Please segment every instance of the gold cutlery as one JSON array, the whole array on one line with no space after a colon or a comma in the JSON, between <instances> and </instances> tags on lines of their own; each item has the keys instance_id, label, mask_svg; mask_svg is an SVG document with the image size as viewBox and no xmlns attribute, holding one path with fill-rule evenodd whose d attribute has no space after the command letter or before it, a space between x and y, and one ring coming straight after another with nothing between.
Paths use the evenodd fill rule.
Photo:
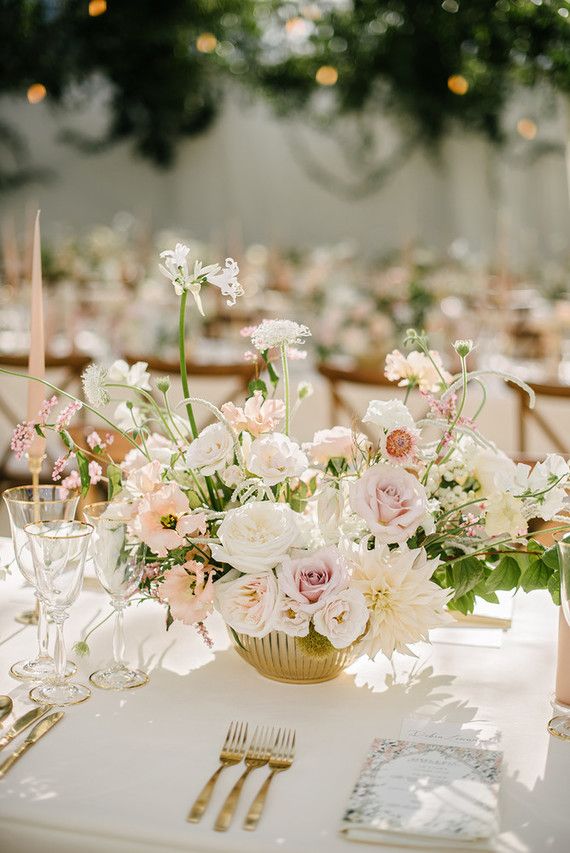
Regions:
<instances>
[{"instance_id":1,"label":"gold cutlery","mask_svg":"<svg viewBox=\"0 0 570 853\"><path fill-rule=\"evenodd\" d=\"M217 781L224 768L237 764L244 758L248 727L246 722L232 722L228 729L225 741L219 755L220 766L210 778L198 796L186 818L188 822L196 823L200 820L208 805Z\"/></svg>"},{"instance_id":2,"label":"gold cutlery","mask_svg":"<svg viewBox=\"0 0 570 853\"><path fill-rule=\"evenodd\" d=\"M10 696L4 695L0 695L0 721L4 719L12 712L13 706L13 702Z\"/></svg>"},{"instance_id":3,"label":"gold cutlery","mask_svg":"<svg viewBox=\"0 0 570 853\"><path fill-rule=\"evenodd\" d=\"M27 737L17 749L0 764L0 779L4 777L11 767L41 738L54 726L62 719L65 713L61 711L49 715L39 722L35 726Z\"/></svg>"},{"instance_id":4,"label":"gold cutlery","mask_svg":"<svg viewBox=\"0 0 570 853\"><path fill-rule=\"evenodd\" d=\"M51 705L43 705L32 709L17 719L3 737L0 738L0 750L4 749L14 738L35 722L54 707Z\"/></svg>"},{"instance_id":5,"label":"gold cutlery","mask_svg":"<svg viewBox=\"0 0 570 853\"><path fill-rule=\"evenodd\" d=\"M237 806L240 794L246 779L252 771L267 764L270 758L276 738L274 729L262 728L257 727L250 745L246 753L245 759L246 769L235 784L228 795L219 813L214 826L215 831L226 831L229 827Z\"/></svg>"},{"instance_id":6,"label":"gold cutlery","mask_svg":"<svg viewBox=\"0 0 570 853\"><path fill-rule=\"evenodd\" d=\"M250 831L255 830L260 819L271 782L275 775L291 767L295 753L295 730L282 730L275 743L268 765L271 771L269 775L262 785L250 808L243 825L244 829Z\"/></svg>"}]
</instances>

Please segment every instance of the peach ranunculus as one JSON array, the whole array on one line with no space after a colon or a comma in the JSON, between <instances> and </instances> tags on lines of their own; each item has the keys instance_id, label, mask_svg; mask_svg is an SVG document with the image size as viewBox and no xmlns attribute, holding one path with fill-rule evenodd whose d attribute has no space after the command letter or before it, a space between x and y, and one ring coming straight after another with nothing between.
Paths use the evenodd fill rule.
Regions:
<instances>
[{"instance_id":1,"label":"peach ranunculus","mask_svg":"<svg viewBox=\"0 0 570 853\"><path fill-rule=\"evenodd\" d=\"M207 572L201 562L190 560L181 565L177 565L173 567L166 573L164 581L159 584L157 590L157 597L164 603L168 603L173 619L189 625L200 623L213 611L213 572Z\"/></svg>"},{"instance_id":2,"label":"peach ranunculus","mask_svg":"<svg viewBox=\"0 0 570 853\"><path fill-rule=\"evenodd\" d=\"M281 592L294 601L299 603L307 613L313 613L340 590L348 586L348 570L336 547L330 546L318 550L309 555L297 558L285 558L278 570L278 579Z\"/></svg>"},{"instance_id":3,"label":"peach ranunculus","mask_svg":"<svg viewBox=\"0 0 570 853\"><path fill-rule=\"evenodd\" d=\"M426 524L428 519L427 496L424 488L417 478L403 469L387 464L377 464L368 469L361 478L350 484L349 493L350 505L353 511L365 521L379 543L392 544L401 544L413 535L421 524Z\"/></svg>"},{"instance_id":4,"label":"peach ranunculus","mask_svg":"<svg viewBox=\"0 0 570 853\"><path fill-rule=\"evenodd\" d=\"M279 399L264 399L260 390L256 390L253 395L245 403L243 409L230 402L223 404L221 408L222 413L237 432L247 431L254 436L258 436L264 433L273 432L285 416L285 403Z\"/></svg>"},{"instance_id":5,"label":"peach ranunculus","mask_svg":"<svg viewBox=\"0 0 570 853\"><path fill-rule=\"evenodd\" d=\"M186 536L203 534L207 528L204 513L191 514L187 498L176 484L171 483L154 492L149 494L140 501L132 527L134 533L160 557L166 556L168 551L184 545Z\"/></svg>"},{"instance_id":6,"label":"peach ranunculus","mask_svg":"<svg viewBox=\"0 0 570 853\"><path fill-rule=\"evenodd\" d=\"M361 435L356 436L350 428L341 426L336 426L329 429L325 429L315 432L312 442L303 446L308 453L312 463L325 465L333 458L344 458L349 460L353 458L357 441L360 446L361 441L367 442L365 437Z\"/></svg>"},{"instance_id":7,"label":"peach ranunculus","mask_svg":"<svg viewBox=\"0 0 570 853\"><path fill-rule=\"evenodd\" d=\"M442 378L449 383L453 377L444 369L439 353L435 351L430 351L431 360L424 352L412 351L406 356L397 349L387 355L385 365L385 375L388 380L397 382L400 387L418 386L421 391L434 393L441 390Z\"/></svg>"}]
</instances>

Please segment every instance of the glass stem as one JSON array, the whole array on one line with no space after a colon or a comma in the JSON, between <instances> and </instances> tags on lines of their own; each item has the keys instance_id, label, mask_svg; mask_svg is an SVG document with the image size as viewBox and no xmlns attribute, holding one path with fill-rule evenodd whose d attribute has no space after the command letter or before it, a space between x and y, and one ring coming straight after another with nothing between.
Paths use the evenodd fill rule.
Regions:
<instances>
[{"instance_id":1,"label":"glass stem","mask_svg":"<svg viewBox=\"0 0 570 853\"><path fill-rule=\"evenodd\" d=\"M36 595L38 604L38 623L37 627L38 647L39 651L38 658L41 661L46 661L50 660L49 647L49 625L45 606L39 597Z\"/></svg>"},{"instance_id":2,"label":"glass stem","mask_svg":"<svg viewBox=\"0 0 570 853\"><path fill-rule=\"evenodd\" d=\"M113 669L119 669L125 666L125 638L124 631L123 612L125 605L123 601L119 600L114 600L113 605L115 609L115 620L113 636Z\"/></svg>"},{"instance_id":3,"label":"glass stem","mask_svg":"<svg viewBox=\"0 0 570 853\"><path fill-rule=\"evenodd\" d=\"M67 655L65 645L63 628L66 614L58 613L51 615L56 624L56 635L54 652L55 674L53 681L55 685L60 686L65 683L65 676L67 665Z\"/></svg>"}]
</instances>

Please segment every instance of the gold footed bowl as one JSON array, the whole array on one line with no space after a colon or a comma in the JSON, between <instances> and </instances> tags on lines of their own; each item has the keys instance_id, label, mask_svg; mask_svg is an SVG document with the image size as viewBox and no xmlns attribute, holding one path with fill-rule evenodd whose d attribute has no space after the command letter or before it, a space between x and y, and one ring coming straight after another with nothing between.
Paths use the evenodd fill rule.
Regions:
<instances>
[{"instance_id":1,"label":"gold footed bowl","mask_svg":"<svg viewBox=\"0 0 570 853\"><path fill-rule=\"evenodd\" d=\"M243 634L234 634L230 631L237 653L262 675L270 679L291 684L314 684L329 681L339 676L342 671L362 655L358 641L342 650L333 649L324 656L316 657L304 653L297 643L296 638L281 632L274 631L262 638L258 638Z\"/></svg>"}]
</instances>

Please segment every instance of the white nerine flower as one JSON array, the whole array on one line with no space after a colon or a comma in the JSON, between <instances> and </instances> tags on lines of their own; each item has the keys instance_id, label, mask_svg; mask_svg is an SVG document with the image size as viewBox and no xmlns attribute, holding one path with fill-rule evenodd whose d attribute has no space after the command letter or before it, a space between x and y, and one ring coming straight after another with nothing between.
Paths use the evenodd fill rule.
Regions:
<instances>
[{"instance_id":1,"label":"white nerine flower","mask_svg":"<svg viewBox=\"0 0 570 853\"><path fill-rule=\"evenodd\" d=\"M301 476L308 467L308 460L306 455L296 443L282 433L275 433L256 438L252 443L248 461L248 468L250 472L262 478L265 484L272 486L282 482L287 478Z\"/></svg>"},{"instance_id":2,"label":"white nerine flower","mask_svg":"<svg viewBox=\"0 0 570 853\"><path fill-rule=\"evenodd\" d=\"M233 462L234 450L234 439L225 425L221 423L214 423L204 428L197 438L193 440L185 456L185 462L191 468L199 470L205 476L210 476L229 465Z\"/></svg>"},{"instance_id":3,"label":"white nerine flower","mask_svg":"<svg viewBox=\"0 0 570 853\"><path fill-rule=\"evenodd\" d=\"M119 383L128 385L134 388L145 390L151 390L150 379L150 375L147 370L148 366L148 362L137 362L131 366L124 360L120 359L114 362L109 369L108 374L109 381L113 383Z\"/></svg>"},{"instance_id":4,"label":"white nerine flower","mask_svg":"<svg viewBox=\"0 0 570 853\"><path fill-rule=\"evenodd\" d=\"M353 572L351 586L363 593L369 612L369 627L364 640L367 652L373 659L380 650L389 657L396 651L409 654L408 645L423 640L427 641L429 629L445 623L452 617L443 612L451 591L441 588L430 579L438 563L438 559L429 560L424 549L411 549L400 547L390 550L386 545L378 545L370 551L364 541L358 553L352 557Z\"/></svg>"},{"instance_id":5,"label":"white nerine flower","mask_svg":"<svg viewBox=\"0 0 570 853\"><path fill-rule=\"evenodd\" d=\"M185 292L190 292L193 296L200 313L204 315L200 294L202 285L207 282L219 288L224 296L228 296L227 305L234 305L237 297L243 294L243 290L237 279L239 267L236 261L231 258L226 258L224 270L217 264L203 266L201 261L196 261L191 274L188 265L189 248L181 243L177 243L174 250L168 250L161 253L160 257L164 259L164 265L159 265L159 269L173 284L176 294L180 296Z\"/></svg>"},{"instance_id":6,"label":"white nerine flower","mask_svg":"<svg viewBox=\"0 0 570 853\"><path fill-rule=\"evenodd\" d=\"M271 320L265 319L256 327L252 333L251 338L252 343L257 350L262 351L283 346L290 346L304 343L303 338L310 336L311 332L307 326L299 324L294 321L282 319Z\"/></svg>"},{"instance_id":7,"label":"white nerine flower","mask_svg":"<svg viewBox=\"0 0 570 853\"><path fill-rule=\"evenodd\" d=\"M84 371L82 375L82 381L84 393L89 403L94 407L101 407L107 405L110 401L110 395L106 388L106 384L108 377L108 372L103 366L96 364L90 364Z\"/></svg>"}]
</instances>

